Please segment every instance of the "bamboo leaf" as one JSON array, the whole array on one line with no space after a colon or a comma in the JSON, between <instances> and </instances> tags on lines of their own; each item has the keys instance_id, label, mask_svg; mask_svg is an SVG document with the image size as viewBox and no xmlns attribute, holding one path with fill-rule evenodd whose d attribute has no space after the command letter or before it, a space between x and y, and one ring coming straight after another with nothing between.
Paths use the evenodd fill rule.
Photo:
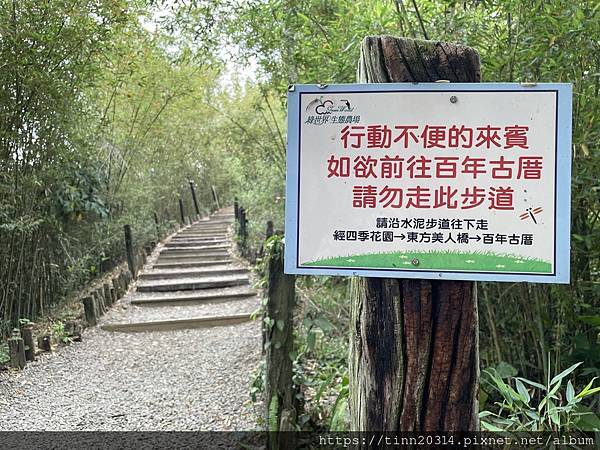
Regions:
<instances>
[{"instance_id":1,"label":"bamboo leaf","mask_svg":"<svg viewBox=\"0 0 600 450\"><path fill-rule=\"evenodd\" d=\"M557 382L562 380L565 377L571 373L579 366L584 362L578 362L562 372L557 375L553 378L551 379L550 384L551 385L552 385Z\"/></svg>"},{"instance_id":2,"label":"bamboo leaf","mask_svg":"<svg viewBox=\"0 0 600 450\"><path fill-rule=\"evenodd\" d=\"M520 380L516 379L516 385L518 393L520 394L523 399L524 402L528 404L531 399L529 394L525 386Z\"/></svg>"},{"instance_id":3,"label":"bamboo leaf","mask_svg":"<svg viewBox=\"0 0 600 450\"><path fill-rule=\"evenodd\" d=\"M538 388L544 392L548 390L547 389L546 386L543 385L521 377L517 377L516 379L521 381L534 387Z\"/></svg>"},{"instance_id":4,"label":"bamboo leaf","mask_svg":"<svg viewBox=\"0 0 600 450\"><path fill-rule=\"evenodd\" d=\"M485 421L481 421L480 424L482 429L486 431L497 432L499 432L504 431L504 430L490 423Z\"/></svg>"},{"instance_id":5,"label":"bamboo leaf","mask_svg":"<svg viewBox=\"0 0 600 450\"><path fill-rule=\"evenodd\" d=\"M571 381L569 380L567 384L566 393L566 398L569 403L572 403L575 397L575 394L573 386Z\"/></svg>"}]
</instances>

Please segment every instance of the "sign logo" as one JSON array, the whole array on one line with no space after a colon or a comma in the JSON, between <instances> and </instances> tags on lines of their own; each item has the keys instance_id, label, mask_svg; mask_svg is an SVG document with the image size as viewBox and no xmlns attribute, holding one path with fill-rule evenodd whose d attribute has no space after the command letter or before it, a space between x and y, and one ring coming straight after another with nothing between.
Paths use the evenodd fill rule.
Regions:
<instances>
[{"instance_id":1,"label":"sign logo","mask_svg":"<svg viewBox=\"0 0 600 450\"><path fill-rule=\"evenodd\" d=\"M349 100L345 98L327 98L321 96L314 99L307 104L305 111L307 115L305 123L312 125L323 125L329 123L360 123L360 116L348 114L354 111L354 108Z\"/></svg>"}]
</instances>

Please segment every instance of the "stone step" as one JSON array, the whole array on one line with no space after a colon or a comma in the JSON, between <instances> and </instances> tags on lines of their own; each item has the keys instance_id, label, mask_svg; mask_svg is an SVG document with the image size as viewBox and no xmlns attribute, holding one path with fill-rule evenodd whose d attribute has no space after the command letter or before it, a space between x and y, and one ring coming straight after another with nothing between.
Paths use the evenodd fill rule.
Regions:
<instances>
[{"instance_id":1,"label":"stone step","mask_svg":"<svg viewBox=\"0 0 600 450\"><path fill-rule=\"evenodd\" d=\"M188 256L195 255L200 257L207 254L228 254L228 252L231 247L228 244L227 246L208 248L199 249L196 247L167 247L163 248L159 254L159 256L173 256L187 254Z\"/></svg>"},{"instance_id":2,"label":"stone step","mask_svg":"<svg viewBox=\"0 0 600 450\"><path fill-rule=\"evenodd\" d=\"M210 316L193 318L165 320L141 322L121 323L108 323L101 326L102 330L116 332L135 332L158 331L168 331L195 328L203 328L232 325L242 323L251 320L252 313L237 314L224 316Z\"/></svg>"},{"instance_id":3,"label":"stone step","mask_svg":"<svg viewBox=\"0 0 600 450\"><path fill-rule=\"evenodd\" d=\"M137 292L166 292L190 290L196 290L237 286L249 284L249 278L246 276L236 276L238 277L188 278L184 278L172 280L149 280L147 281L141 280L137 287Z\"/></svg>"},{"instance_id":4,"label":"stone step","mask_svg":"<svg viewBox=\"0 0 600 450\"><path fill-rule=\"evenodd\" d=\"M171 249L167 248L160 252L159 257L164 258L170 257L185 256L194 256L201 257L207 255L229 255L228 251L229 247L223 248L215 248L207 250L198 250L190 248L179 248Z\"/></svg>"},{"instance_id":5,"label":"stone step","mask_svg":"<svg viewBox=\"0 0 600 450\"><path fill-rule=\"evenodd\" d=\"M223 241L229 241L228 236L210 236L194 237L184 236L179 235L171 238L168 242L205 242L209 243Z\"/></svg>"},{"instance_id":6,"label":"stone step","mask_svg":"<svg viewBox=\"0 0 600 450\"><path fill-rule=\"evenodd\" d=\"M210 252L215 250L220 251L225 250L230 248L230 245L226 244L213 244L211 245L202 245L184 246L174 245L170 247L165 247L161 252L161 254L170 253L174 253L179 251L190 252Z\"/></svg>"},{"instance_id":7,"label":"stone step","mask_svg":"<svg viewBox=\"0 0 600 450\"><path fill-rule=\"evenodd\" d=\"M179 233L171 238L173 239L225 239L229 237L228 232L218 231L207 231L205 232L199 232Z\"/></svg>"},{"instance_id":8,"label":"stone step","mask_svg":"<svg viewBox=\"0 0 600 450\"><path fill-rule=\"evenodd\" d=\"M194 225L201 224L223 223L229 223L233 222L234 217L232 216L212 216L211 218L207 219L203 219L198 221L194 223Z\"/></svg>"},{"instance_id":9,"label":"stone step","mask_svg":"<svg viewBox=\"0 0 600 450\"><path fill-rule=\"evenodd\" d=\"M170 241L165 244L165 248L182 248L204 246L217 245L229 247L229 243L226 241L217 240L219 241Z\"/></svg>"},{"instance_id":10,"label":"stone step","mask_svg":"<svg viewBox=\"0 0 600 450\"><path fill-rule=\"evenodd\" d=\"M203 231L216 229L226 231L230 229L233 223L196 223L181 230L181 232L199 231Z\"/></svg>"},{"instance_id":11,"label":"stone step","mask_svg":"<svg viewBox=\"0 0 600 450\"><path fill-rule=\"evenodd\" d=\"M232 222L209 222L201 223L203 222L198 222L191 225L183 230L181 231L201 230L214 229L218 229L227 230L231 226Z\"/></svg>"},{"instance_id":12,"label":"stone step","mask_svg":"<svg viewBox=\"0 0 600 450\"><path fill-rule=\"evenodd\" d=\"M171 293L167 295L139 296L132 298L131 303L140 306L181 306L199 304L206 302L224 302L237 300L256 296L257 292L251 289L239 290L239 288L223 288L225 289L184 292Z\"/></svg>"},{"instance_id":13,"label":"stone step","mask_svg":"<svg viewBox=\"0 0 600 450\"><path fill-rule=\"evenodd\" d=\"M213 239L211 240L218 239L227 239L230 235L225 232L214 232L198 233L179 233L171 238L174 239Z\"/></svg>"},{"instance_id":14,"label":"stone step","mask_svg":"<svg viewBox=\"0 0 600 450\"><path fill-rule=\"evenodd\" d=\"M216 232L220 232L224 233L228 232L228 231L230 227L228 226L216 225L209 226L205 225L207 226L192 226L181 231L181 233L200 232L209 232L207 231Z\"/></svg>"},{"instance_id":15,"label":"stone step","mask_svg":"<svg viewBox=\"0 0 600 450\"><path fill-rule=\"evenodd\" d=\"M166 262L173 262L174 260L181 261L189 260L198 261L209 261L231 259L231 255L227 252L214 252L212 253L206 253L200 254L196 253L182 254L183 253L175 254L164 254L159 255L158 261L159 263Z\"/></svg>"},{"instance_id":16,"label":"stone step","mask_svg":"<svg viewBox=\"0 0 600 450\"><path fill-rule=\"evenodd\" d=\"M170 279L196 277L223 275L248 274L248 269L241 267L226 267L218 266L207 269L152 269L152 270L140 273L139 279L147 280Z\"/></svg>"},{"instance_id":17,"label":"stone step","mask_svg":"<svg viewBox=\"0 0 600 450\"><path fill-rule=\"evenodd\" d=\"M230 259L216 259L212 260L196 259L183 260L173 259L168 262L159 261L153 265L153 268L160 269L179 269L190 268L207 267L232 263L234 261Z\"/></svg>"},{"instance_id":18,"label":"stone step","mask_svg":"<svg viewBox=\"0 0 600 450\"><path fill-rule=\"evenodd\" d=\"M192 241L182 240L180 241L170 241L165 244L165 248L178 247L198 247L219 245L220 246L231 246L230 241Z\"/></svg>"},{"instance_id":19,"label":"stone step","mask_svg":"<svg viewBox=\"0 0 600 450\"><path fill-rule=\"evenodd\" d=\"M221 240L222 241L230 241L230 236L222 235L214 236L216 235L196 236L198 235L190 236L185 236L179 235L173 238L168 242L189 241L197 241L195 240L204 241L208 241L213 242Z\"/></svg>"},{"instance_id":20,"label":"stone step","mask_svg":"<svg viewBox=\"0 0 600 450\"><path fill-rule=\"evenodd\" d=\"M209 236L225 236L230 233L228 228L208 228L204 229L199 229L195 230L189 229L180 231L176 236L202 236L200 237Z\"/></svg>"}]
</instances>

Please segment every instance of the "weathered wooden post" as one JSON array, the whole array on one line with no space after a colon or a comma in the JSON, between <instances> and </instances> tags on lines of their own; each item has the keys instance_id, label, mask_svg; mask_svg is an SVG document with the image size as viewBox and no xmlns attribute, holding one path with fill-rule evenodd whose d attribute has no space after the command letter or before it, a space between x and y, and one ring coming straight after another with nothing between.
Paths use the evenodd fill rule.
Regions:
<instances>
[{"instance_id":1,"label":"weathered wooden post","mask_svg":"<svg viewBox=\"0 0 600 450\"><path fill-rule=\"evenodd\" d=\"M200 215L200 211L198 201L196 195L194 183L191 179L189 182L191 193L192 198L196 214L198 216Z\"/></svg>"},{"instance_id":2,"label":"weathered wooden post","mask_svg":"<svg viewBox=\"0 0 600 450\"><path fill-rule=\"evenodd\" d=\"M121 296L125 295L126 291L127 291L127 285L125 272L120 272L117 278Z\"/></svg>"},{"instance_id":3,"label":"weathered wooden post","mask_svg":"<svg viewBox=\"0 0 600 450\"><path fill-rule=\"evenodd\" d=\"M294 430L293 425L296 419L295 399L292 378L292 361L289 356L293 349L293 311L295 303L295 275L284 275L284 247L282 239L275 239L270 242L267 250L268 266L268 297L263 326L265 338L266 360L265 397L266 419L269 426L269 449L281 449L294 448L291 433L279 434L272 432L289 432Z\"/></svg>"},{"instance_id":4,"label":"weathered wooden post","mask_svg":"<svg viewBox=\"0 0 600 450\"><path fill-rule=\"evenodd\" d=\"M237 220L239 220L239 203L237 197L234 200L234 218Z\"/></svg>"},{"instance_id":5,"label":"weathered wooden post","mask_svg":"<svg viewBox=\"0 0 600 450\"><path fill-rule=\"evenodd\" d=\"M10 356L10 366L14 368L20 369L24 368L26 364L25 347L23 339L21 338L19 330L15 328L12 333L12 336L8 340L8 344Z\"/></svg>"},{"instance_id":6,"label":"weathered wooden post","mask_svg":"<svg viewBox=\"0 0 600 450\"><path fill-rule=\"evenodd\" d=\"M126 252L126 256L129 269L135 279L137 275L135 265L135 261L134 257L132 236L131 227L128 223L124 227L125 240Z\"/></svg>"},{"instance_id":7,"label":"weathered wooden post","mask_svg":"<svg viewBox=\"0 0 600 450\"><path fill-rule=\"evenodd\" d=\"M89 296L82 299L84 307L84 314L87 322L89 326L95 326L97 323L97 319L96 302L93 296Z\"/></svg>"},{"instance_id":8,"label":"weathered wooden post","mask_svg":"<svg viewBox=\"0 0 600 450\"><path fill-rule=\"evenodd\" d=\"M25 357L27 361L35 361L35 347L33 335L33 323L28 323L22 327L22 335L24 343L25 353Z\"/></svg>"},{"instance_id":9,"label":"weathered wooden post","mask_svg":"<svg viewBox=\"0 0 600 450\"><path fill-rule=\"evenodd\" d=\"M178 200L179 204L180 220L181 225L184 226L185 226L186 222L185 217L185 213L183 201L180 197Z\"/></svg>"},{"instance_id":10,"label":"weathered wooden post","mask_svg":"<svg viewBox=\"0 0 600 450\"><path fill-rule=\"evenodd\" d=\"M105 299L104 290L103 286L99 286L92 294L92 299L94 307L94 313L95 317L99 317L102 313L103 309L102 305L106 304Z\"/></svg>"},{"instance_id":11,"label":"weathered wooden post","mask_svg":"<svg viewBox=\"0 0 600 450\"><path fill-rule=\"evenodd\" d=\"M113 289L115 294L115 300L117 300L122 297L123 294L119 279L120 278L116 277L111 280Z\"/></svg>"},{"instance_id":12,"label":"weathered wooden post","mask_svg":"<svg viewBox=\"0 0 600 450\"><path fill-rule=\"evenodd\" d=\"M245 255L246 251L247 237L247 225L246 210L242 206L239 210L239 239L240 247L242 255Z\"/></svg>"},{"instance_id":13,"label":"weathered wooden post","mask_svg":"<svg viewBox=\"0 0 600 450\"><path fill-rule=\"evenodd\" d=\"M129 287L129 285L133 279L133 277L130 271L128 270L124 272L125 284L125 290L127 291Z\"/></svg>"},{"instance_id":14,"label":"weathered wooden post","mask_svg":"<svg viewBox=\"0 0 600 450\"><path fill-rule=\"evenodd\" d=\"M265 249L264 245L266 241L267 240L271 237L273 236L274 232L273 226L273 222L270 220L266 222L265 241L261 246L259 252L259 257L263 257L265 253Z\"/></svg>"},{"instance_id":15,"label":"weathered wooden post","mask_svg":"<svg viewBox=\"0 0 600 450\"><path fill-rule=\"evenodd\" d=\"M478 412L479 362L478 357L478 320L475 283L468 281L438 281L376 278L353 278L352 283L352 333L350 354L351 428L358 431L473 431L479 429ZM442 79L452 82L480 82L479 56L475 50L461 45L382 36L365 38L362 44L358 75L360 83L411 82L430 82Z\"/></svg>"},{"instance_id":16,"label":"weathered wooden post","mask_svg":"<svg viewBox=\"0 0 600 450\"><path fill-rule=\"evenodd\" d=\"M153 214L155 225L157 236L157 240L160 241L161 239L161 231L159 219L158 214L155 212L153 212Z\"/></svg>"},{"instance_id":17,"label":"weathered wooden post","mask_svg":"<svg viewBox=\"0 0 600 450\"><path fill-rule=\"evenodd\" d=\"M44 352L50 352L51 350L51 339L49 335L45 335L43 336L39 336L37 340L38 346L39 349Z\"/></svg>"},{"instance_id":18,"label":"weathered wooden post","mask_svg":"<svg viewBox=\"0 0 600 450\"><path fill-rule=\"evenodd\" d=\"M217 194L216 189L214 185L211 185L211 189L213 198L216 208L216 210L220 210L220 206Z\"/></svg>"},{"instance_id":19,"label":"weathered wooden post","mask_svg":"<svg viewBox=\"0 0 600 450\"><path fill-rule=\"evenodd\" d=\"M108 307L112 305L111 285L108 282L103 284L104 302L102 306L102 310L101 313L104 314L108 308Z\"/></svg>"},{"instance_id":20,"label":"weathered wooden post","mask_svg":"<svg viewBox=\"0 0 600 450\"><path fill-rule=\"evenodd\" d=\"M266 239L267 239L273 236L274 232L274 226L273 221L269 220L266 225Z\"/></svg>"}]
</instances>

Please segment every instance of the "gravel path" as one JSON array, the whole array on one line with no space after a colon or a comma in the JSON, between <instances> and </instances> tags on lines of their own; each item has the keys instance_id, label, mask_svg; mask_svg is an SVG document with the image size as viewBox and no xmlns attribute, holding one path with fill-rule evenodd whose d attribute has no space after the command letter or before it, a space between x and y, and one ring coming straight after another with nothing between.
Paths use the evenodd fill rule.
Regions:
<instances>
[{"instance_id":1,"label":"gravel path","mask_svg":"<svg viewBox=\"0 0 600 450\"><path fill-rule=\"evenodd\" d=\"M226 327L131 334L105 332L96 327L85 331L82 342L61 348L57 353L41 357L19 374L0 374L0 430L131 430L252 430L257 428L255 411L248 404L248 386L253 368L257 366L259 355L260 330L257 322Z\"/></svg>"},{"instance_id":2,"label":"gravel path","mask_svg":"<svg viewBox=\"0 0 600 450\"><path fill-rule=\"evenodd\" d=\"M261 304L258 296L232 300L228 302L208 302L196 305L161 307L137 306L129 303L136 293L131 291L109 310L96 327L85 329L82 342L62 347L52 354L41 355L20 373L0 373L0 431L17 430L46 431L200 431L257 430L258 413L249 401L249 385L260 358L261 331L259 321L221 327L157 332L121 333L102 331L100 324L117 320L122 322L218 315L253 311ZM143 298L165 295L161 293L138 294ZM249 285L228 290L249 290ZM156 254L149 261L151 265L156 259Z\"/></svg>"},{"instance_id":3,"label":"gravel path","mask_svg":"<svg viewBox=\"0 0 600 450\"><path fill-rule=\"evenodd\" d=\"M210 301L205 301L199 304L193 304L182 306L143 306L131 305L125 310L114 308L107 312L100 323L111 322L132 323L132 322L164 320L175 319L181 317L191 317L218 316L233 315L243 313L252 313L257 310L260 304L258 297L250 297L233 300L223 301L214 300Z\"/></svg>"}]
</instances>

